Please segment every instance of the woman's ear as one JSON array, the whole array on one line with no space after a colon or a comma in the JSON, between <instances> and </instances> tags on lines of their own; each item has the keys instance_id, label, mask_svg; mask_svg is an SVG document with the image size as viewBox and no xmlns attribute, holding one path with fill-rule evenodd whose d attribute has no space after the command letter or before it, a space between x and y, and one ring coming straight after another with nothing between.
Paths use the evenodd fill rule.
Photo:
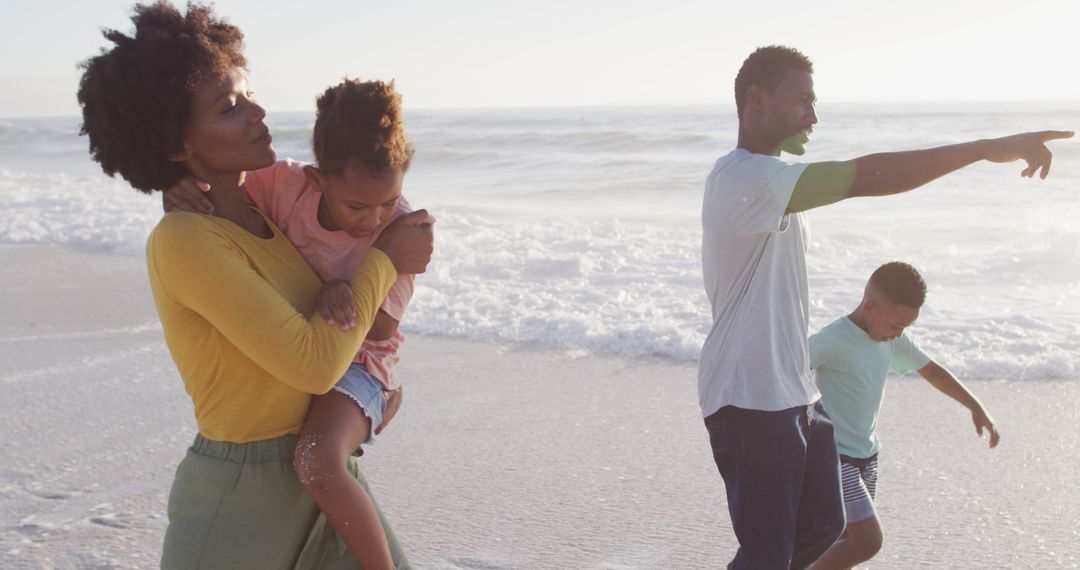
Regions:
<instances>
[{"instance_id":1,"label":"woman's ear","mask_svg":"<svg viewBox=\"0 0 1080 570\"><path fill-rule=\"evenodd\" d=\"M317 166L311 165L307 165L302 168L306 178L316 191L323 192L324 176Z\"/></svg>"},{"instance_id":2,"label":"woman's ear","mask_svg":"<svg viewBox=\"0 0 1080 570\"><path fill-rule=\"evenodd\" d=\"M192 155L190 148L185 143L182 150L168 157L170 161L179 162L183 162L189 159Z\"/></svg>"}]
</instances>

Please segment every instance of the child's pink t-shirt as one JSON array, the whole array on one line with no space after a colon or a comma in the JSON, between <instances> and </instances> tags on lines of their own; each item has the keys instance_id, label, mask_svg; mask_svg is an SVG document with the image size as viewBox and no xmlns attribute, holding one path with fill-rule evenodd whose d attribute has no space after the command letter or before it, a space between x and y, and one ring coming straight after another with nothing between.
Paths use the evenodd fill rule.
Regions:
<instances>
[{"instance_id":1,"label":"child's pink t-shirt","mask_svg":"<svg viewBox=\"0 0 1080 570\"><path fill-rule=\"evenodd\" d=\"M309 184L303 171L304 163L287 159L260 170L247 173L244 186L249 197L282 230L324 282L334 279L349 281L363 261L364 256L377 237L377 233L367 238L355 238L343 231L328 231L320 225L317 216L321 193ZM394 371L399 358L397 353L405 338L396 330L392 338L382 341L365 340L353 361L364 364L370 374L381 381L386 390L394 390L401 385ZM415 275L402 275L397 279L380 308L400 323L413 293ZM394 218L412 210L403 196L399 202Z\"/></svg>"}]
</instances>

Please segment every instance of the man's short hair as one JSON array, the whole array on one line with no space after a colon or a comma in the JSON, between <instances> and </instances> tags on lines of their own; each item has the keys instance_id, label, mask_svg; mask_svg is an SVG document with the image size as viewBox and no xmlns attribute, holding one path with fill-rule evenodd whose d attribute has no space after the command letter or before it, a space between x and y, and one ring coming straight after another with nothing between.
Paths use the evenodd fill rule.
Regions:
<instances>
[{"instance_id":1,"label":"man's short hair","mask_svg":"<svg viewBox=\"0 0 1080 570\"><path fill-rule=\"evenodd\" d=\"M796 49L783 46L774 45L759 48L752 53L743 63L735 79L735 97L738 116L741 118L746 104L747 91L751 85L756 85L766 90L770 90L776 87L788 70L804 71L813 74L813 64L805 55Z\"/></svg>"},{"instance_id":2,"label":"man's short hair","mask_svg":"<svg viewBox=\"0 0 1080 570\"><path fill-rule=\"evenodd\" d=\"M874 271L870 278L870 282L891 301L916 309L921 308L925 301L927 286L919 272L912 266L906 263L898 261L893 261L883 265Z\"/></svg>"}]
</instances>

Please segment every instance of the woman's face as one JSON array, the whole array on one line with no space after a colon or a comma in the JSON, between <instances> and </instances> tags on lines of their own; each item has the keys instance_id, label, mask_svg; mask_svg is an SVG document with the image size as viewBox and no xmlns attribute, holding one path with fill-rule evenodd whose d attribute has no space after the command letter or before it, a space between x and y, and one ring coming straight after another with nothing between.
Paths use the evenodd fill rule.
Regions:
<instances>
[{"instance_id":1,"label":"woman's face","mask_svg":"<svg viewBox=\"0 0 1080 570\"><path fill-rule=\"evenodd\" d=\"M266 113L251 97L252 93L247 90L246 79L240 70L235 68L222 77L203 81L194 94L192 114L186 128L184 159L192 173L199 176L206 171L225 173L248 171L267 167L277 159L268 128L263 121Z\"/></svg>"}]
</instances>

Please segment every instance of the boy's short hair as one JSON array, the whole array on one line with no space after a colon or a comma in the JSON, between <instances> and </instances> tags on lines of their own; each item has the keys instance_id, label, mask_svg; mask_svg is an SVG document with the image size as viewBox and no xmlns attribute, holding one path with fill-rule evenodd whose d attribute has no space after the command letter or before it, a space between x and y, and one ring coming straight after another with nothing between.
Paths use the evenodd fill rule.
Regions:
<instances>
[{"instance_id":1,"label":"boy's short hair","mask_svg":"<svg viewBox=\"0 0 1080 570\"><path fill-rule=\"evenodd\" d=\"M191 115L193 94L201 82L209 78L223 76L232 68L245 68L246 62L241 50L243 35L239 29L214 16L210 7L190 3L184 15L168 2L159 1L152 4L137 4L132 15L135 31L133 38L115 30L104 30L103 35L115 45L79 64L83 71L77 96L83 115L81 134L89 135L89 148L93 157L110 177L118 173L135 188L145 193L170 187L188 173L183 165L169 158L183 151L185 126Z\"/></svg>"},{"instance_id":2,"label":"boy's short hair","mask_svg":"<svg viewBox=\"0 0 1080 570\"><path fill-rule=\"evenodd\" d=\"M317 114L313 136L313 150L320 169L331 175L341 175L349 165L367 169L372 174L380 174L393 168L408 169L415 151L404 127L400 94L395 90L394 82L368 81L347 78L336 86L328 88L317 100Z\"/></svg>"},{"instance_id":3,"label":"boy's short hair","mask_svg":"<svg viewBox=\"0 0 1080 570\"><path fill-rule=\"evenodd\" d=\"M919 309L924 304L927 291L927 285L917 270L906 262L894 261L883 265L874 271L870 278L871 283L890 300L908 307Z\"/></svg>"},{"instance_id":4,"label":"boy's short hair","mask_svg":"<svg viewBox=\"0 0 1080 570\"><path fill-rule=\"evenodd\" d=\"M741 118L745 107L747 92L751 85L756 85L767 90L773 89L781 80L785 72L792 69L813 74L813 64L804 54L793 48L776 45L757 48L743 63L735 79L735 98L737 110L737 115Z\"/></svg>"}]
</instances>

